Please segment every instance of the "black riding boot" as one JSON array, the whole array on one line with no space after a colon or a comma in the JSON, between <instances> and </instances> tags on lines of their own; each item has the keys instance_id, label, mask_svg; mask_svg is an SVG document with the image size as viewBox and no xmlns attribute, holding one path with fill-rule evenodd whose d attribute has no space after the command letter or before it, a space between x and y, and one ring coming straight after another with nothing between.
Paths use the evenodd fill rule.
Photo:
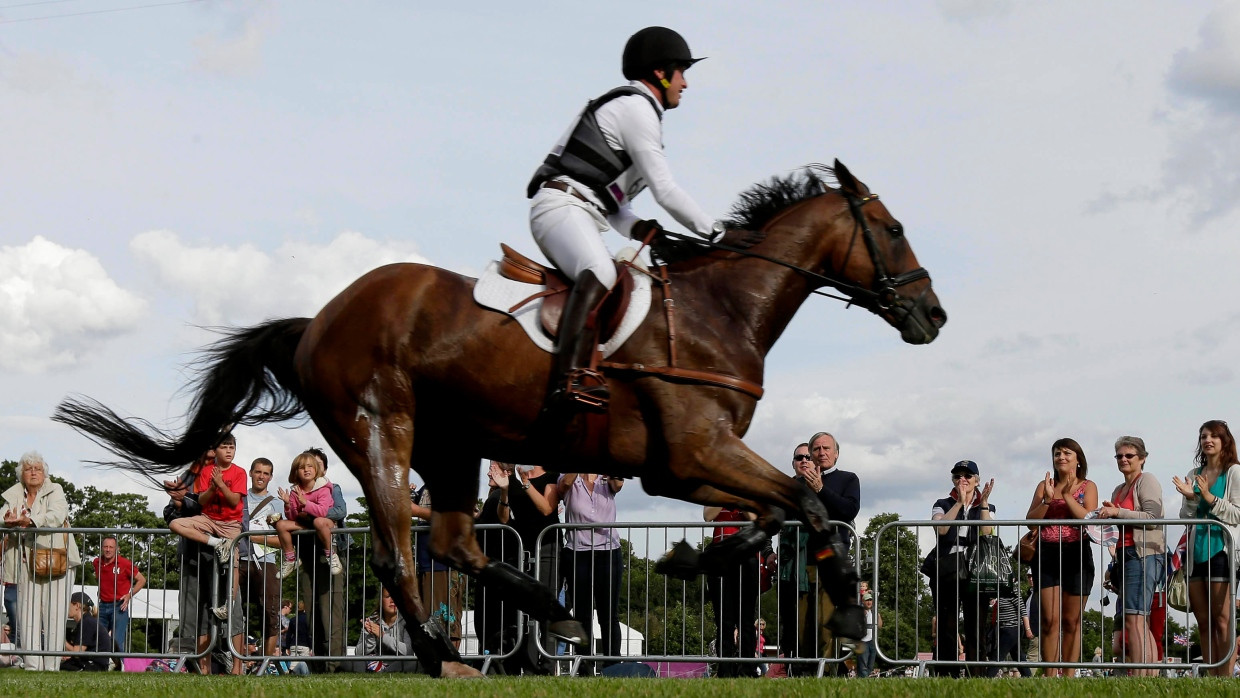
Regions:
<instances>
[{"instance_id":1,"label":"black riding boot","mask_svg":"<svg viewBox=\"0 0 1240 698\"><path fill-rule=\"evenodd\" d=\"M589 368L590 361L597 342L597 326L593 323L587 326L590 314L608 292L591 271L586 271L581 274L571 289L560 319L557 343L556 370L556 386L550 400L552 404L569 401L590 410L605 411L610 396L605 380L600 373Z\"/></svg>"}]
</instances>

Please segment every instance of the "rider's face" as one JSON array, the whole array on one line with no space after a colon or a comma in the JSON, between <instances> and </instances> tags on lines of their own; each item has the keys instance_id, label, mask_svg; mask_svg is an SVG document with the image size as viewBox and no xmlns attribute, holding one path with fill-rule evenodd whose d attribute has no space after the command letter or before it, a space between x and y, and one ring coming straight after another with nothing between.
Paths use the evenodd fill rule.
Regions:
<instances>
[{"instance_id":1,"label":"rider's face","mask_svg":"<svg viewBox=\"0 0 1240 698\"><path fill-rule=\"evenodd\" d=\"M665 76L665 71L656 71L656 76L663 75L670 85L664 89L666 105L667 110L675 108L680 104L682 91L688 88L687 82L684 76L683 70L679 68L675 70L670 78Z\"/></svg>"}]
</instances>

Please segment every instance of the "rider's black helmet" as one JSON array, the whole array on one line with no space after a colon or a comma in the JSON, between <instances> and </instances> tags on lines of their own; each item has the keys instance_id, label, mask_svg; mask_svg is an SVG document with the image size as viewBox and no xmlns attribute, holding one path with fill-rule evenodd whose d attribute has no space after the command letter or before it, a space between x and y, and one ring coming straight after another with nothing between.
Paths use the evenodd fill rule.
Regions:
<instances>
[{"instance_id":1,"label":"rider's black helmet","mask_svg":"<svg viewBox=\"0 0 1240 698\"><path fill-rule=\"evenodd\" d=\"M684 38L673 30L663 27L654 26L645 28L634 34L626 43L623 54L622 65L624 77L630 80L649 79L651 71L672 66L686 69L702 59L692 57L690 49Z\"/></svg>"}]
</instances>

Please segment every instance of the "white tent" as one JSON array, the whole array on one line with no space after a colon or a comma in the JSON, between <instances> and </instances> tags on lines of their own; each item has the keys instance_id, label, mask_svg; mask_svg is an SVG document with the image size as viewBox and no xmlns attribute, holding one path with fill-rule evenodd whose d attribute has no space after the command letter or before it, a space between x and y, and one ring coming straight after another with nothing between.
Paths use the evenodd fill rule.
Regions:
<instances>
[{"instance_id":1,"label":"white tent","mask_svg":"<svg viewBox=\"0 0 1240 698\"><path fill-rule=\"evenodd\" d=\"M644 634L620 622L621 644L618 652L622 656L639 656L643 654L644 648ZM462 621L462 653L468 655L481 655L481 648L474 629L473 611L464 611ZM601 633L596 613L592 619L593 623L592 636L597 640Z\"/></svg>"},{"instance_id":2,"label":"white tent","mask_svg":"<svg viewBox=\"0 0 1240 698\"><path fill-rule=\"evenodd\" d=\"M156 620L178 620L179 596L179 589L152 589L144 588L137 593L130 602L129 611L131 620L145 619ZM87 593L96 604L100 601L97 586L88 586L84 585L79 587L75 586L73 591L81 591Z\"/></svg>"}]
</instances>

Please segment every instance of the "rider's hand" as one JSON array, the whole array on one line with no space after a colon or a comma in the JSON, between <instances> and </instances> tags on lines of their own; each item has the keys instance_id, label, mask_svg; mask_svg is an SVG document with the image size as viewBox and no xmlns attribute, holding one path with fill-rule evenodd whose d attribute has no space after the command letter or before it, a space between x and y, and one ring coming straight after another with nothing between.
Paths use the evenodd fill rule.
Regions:
<instances>
[{"instance_id":1,"label":"rider's hand","mask_svg":"<svg viewBox=\"0 0 1240 698\"><path fill-rule=\"evenodd\" d=\"M646 219L635 222L630 231L630 239L645 242L648 236L653 232L657 236L663 232L662 226L654 219Z\"/></svg>"}]
</instances>

